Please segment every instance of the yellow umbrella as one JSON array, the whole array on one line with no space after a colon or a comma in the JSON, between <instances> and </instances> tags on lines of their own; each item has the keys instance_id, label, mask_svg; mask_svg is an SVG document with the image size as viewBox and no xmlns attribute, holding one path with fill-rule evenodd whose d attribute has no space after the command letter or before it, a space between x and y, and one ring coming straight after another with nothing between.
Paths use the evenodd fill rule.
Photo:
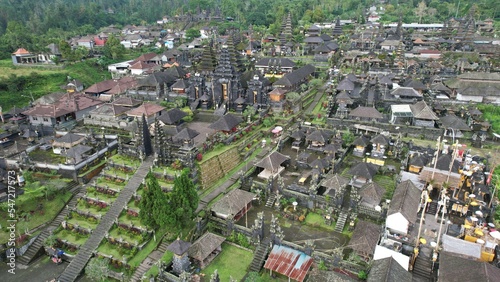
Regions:
<instances>
[{"instance_id":1,"label":"yellow umbrella","mask_svg":"<svg viewBox=\"0 0 500 282\"><path fill-rule=\"evenodd\" d=\"M466 223L463 227L466 229L468 229L472 227L471 225L467 224Z\"/></svg>"},{"instance_id":2,"label":"yellow umbrella","mask_svg":"<svg viewBox=\"0 0 500 282\"><path fill-rule=\"evenodd\" d=\"M425 245L426 243L426 239L424 238L420 238L420 243Z\"/></svg>"},{"instance_id":3,"label":"yellow umbrella","mask_svg":"<svg viewBox=\"0 0 500 282\"><path fill-rule=\"evenodd\" d=\"M476 206L480 205L476 202L474 201L469 204L472 206Z\"/></svg>"},{"instance_id":4,"label":"yellow umbrella","mask_svg":"<svg viewBox=\"0 0 500 282\"><path fill-rule=\"evenodd\" d=\"M479 236L484 236L484 235L483 231L479 229L475 229L474 233Z\"/></svg>"}]
</instances>

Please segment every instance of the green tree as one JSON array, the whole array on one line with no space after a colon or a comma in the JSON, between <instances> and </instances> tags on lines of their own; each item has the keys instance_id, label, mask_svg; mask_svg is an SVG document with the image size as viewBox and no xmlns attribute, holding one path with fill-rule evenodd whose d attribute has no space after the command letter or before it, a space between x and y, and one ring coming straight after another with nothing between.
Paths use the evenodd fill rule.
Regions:
<instances>
[{"instance_id":1,"label":"green tree","mask_svg":"<svg viewBox=\"0 0 500 282\"><path fill-rule=\"evenodd\" d=\"M71 46L64 40L60 40L59 45L59 49L61 53L62 58L68 60L72 60L73 56Z\"/></svg>"},{"instance_id":2,"label":"green tree","mask_svg":"<svg viewBox=\"0 0 500 282\"><path fill-rule=\"evenodd\" d=\"M104 46L103 51L105 57L115 60L118 59L122 59L126 50L125 49L125 48L120 42L119 38L115 37L114 35L110 35Z\"/></svg>"},{"instance_id":3,"label":"green tree","mask_svg":"<svg viewBox=\"0 0 500 282\"><path fill-rule=\"evenodd\" d=\"M354 141L355 137L353 133L349 131L343 134L342 135L343 144L347 145L345 146L350 146L350 144Z\"/></svg>"},{"instance_id":4,"label":"green tree","mask_svg":"<svg viewBox=\"0 0 500 282\"><path fill-rule=\"evenodd\" d=\"M164 224L168 224L170 209L169 211L170 206L168 203L169 200L166 194L162 191L157 179L151 172L146 177L145 186L143 187L144 191L140 202L139 203L140 212L139 213L139 217L144 224L154 229Z\"/></svg>"},{"instance_id":5,"label":"green tree","mask_svg":"<svg viewBox=\"0 0 500 282\"><path fill-rule=\"evenodd\" d=\"M107 279L109 270L108 267L109 263L109 259L107 258L103 259L101 258L93 257L89 262L85 268L85 273L87 277L94 281L104 281Z\"/></svg>"},{"instance_id":6,"label":"green tree","mask_svg":"<svg viewBox=\"0 0 500 282\"><path fill-rule=\"evenodd\" d=\"M185 35L187 39L187 40L192 41L192 40L201 36L200 30L199 29L191 28L186 31Z\"/></svg>"},{"instance_id":7,"label":"green tree","mask_svg":"<svg viewBox=\"0 0 500 282\"><path fill-rule=\"evenodd\" d=\"M175 218L176 223L180 226L184 226L194 218L194 214L198 206L199 198L196 188L192 180L189 175L189 171L186 169L184 169L180 176L176 177L174 181L174 186L172 191L170 194L170 205L172 208L172 212L171 216Z\"/></svg>"}]
</instances>

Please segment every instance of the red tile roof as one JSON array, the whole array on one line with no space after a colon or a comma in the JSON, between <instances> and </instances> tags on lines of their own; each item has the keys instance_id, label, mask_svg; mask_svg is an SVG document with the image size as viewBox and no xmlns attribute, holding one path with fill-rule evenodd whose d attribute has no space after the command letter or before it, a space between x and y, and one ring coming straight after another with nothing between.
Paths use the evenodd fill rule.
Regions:
<instances>
[{"instance_id":1,"label":"red tile roof","mask_svg":"<svg viewBox=\"0 0 500 282\"><path fill-rule=\"evenodd\" d=\"M31 55L31 53L25 49L23 48L18 48L20 49L16 50L17 51L11 54L15 55Z\"/></svg>"},{"instance_id":2,"label":"red tile roof","mask_svg":"<svg viewBox=\"0 0 500 282\"><path fill-rule=\"evenodd\" d=\"M111 89L118 83L116 80L106 80L97 83L91 86L84 91L86 93L96 94L100 94L110 90Z\"/></svg>"},{"instance_id":3,"label":"red tile roof","mask_svg":"<svg viewBox=\"0 0 500 282\"><path fill-rule=\"evenodd\" d=\"M264 268L277 272L286 276L294 280L301 282L304 280L307 273L313 262L312 258L304 253L290 248L285 246L274 245L274 246L264 266Z\"/></svg>"},{"instance_id":4,"label":"red tile roof","mask_svg":"<svg viewBox=\"0 0 500 282\"><path fill-rule=\"evenodd\" d=\"M144 104L127 112L127 115L130 116L138 117L142 117L143 113L146 117L148 117L152 115L165 109L164 107L151 103L144 103Z\"/></svg>"},{"instance_id":5,"label":"red tile roof","mask_svg":"<svg viewBox=\"0 0 500 282\"><path fill-rule=\"evenodd\" d=\"M57 102L49 105L36 105L32 108L22 113L31 116L58 117L69 113L76 112L104 103L96 99L90 97L82 93L68 93L60 98Z\"/></svg>"}]
</instances>

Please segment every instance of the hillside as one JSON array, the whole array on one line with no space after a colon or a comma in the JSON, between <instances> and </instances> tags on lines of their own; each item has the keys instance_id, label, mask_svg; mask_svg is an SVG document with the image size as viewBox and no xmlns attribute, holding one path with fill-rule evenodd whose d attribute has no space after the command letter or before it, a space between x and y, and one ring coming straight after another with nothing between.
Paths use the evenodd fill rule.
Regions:
<instances>
[{"instance_id":1,"label":"hillside","mask_svg":"<svg viewBox=\"0 0 500 282\"><path fill-rule=\"evenodd\" d=\"M49 93L65 91L60 87L66 85L68 77L82 81L86 87L105 79L109 79L109 73L97 64L95 58L62 67L52 67L48 68L44 67L13 67L11 60L0 60L0 105L5 113L15 105L21 107L29 104L32 94L34 99L38 98Z\"/></svg>"}]
</instances>

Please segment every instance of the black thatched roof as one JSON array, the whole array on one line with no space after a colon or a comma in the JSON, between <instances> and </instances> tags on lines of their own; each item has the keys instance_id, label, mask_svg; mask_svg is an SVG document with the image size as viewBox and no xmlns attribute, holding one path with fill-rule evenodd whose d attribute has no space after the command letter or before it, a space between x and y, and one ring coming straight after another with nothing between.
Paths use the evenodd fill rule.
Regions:
<instances>
[{"instance_id":1,"label":"black thatched roof","mask_svg":"<svg viewBox=\"0 0 500 282\"><path fill-rule=\"evenodd\" d=\"M287 156L280 153L276 151L274 151L269 155L263 158L262 160L255 164L255 166L263 168L268 170L273 171L277 170L282 163L291 158Z\"/></svg>"},{"instance_id":2,"label":"black thatched roof","mask_svg":"<svg viewBox=\"0 0 500 282\"><path fill-rule=\"evenodd\" d=\"M24 138L37 137L38 135L38 134L35 130L31 129L25 129L23 134L22 137Z\"/></svg>"},{"instance_id":3,"label":"black thatched roof","mask_svg":"<svg viewBox=\"0 0 500 282\"><path fill-rule=\"evenodd\" d=\"M151 74L143 79L139 80L138 82L138 86L143 86L156 87L154 86L165 84L170 85L174 83L176 79L175 77L167 73L163 72L156 72L152 74Z\"/></svg>"},{"instance_id":4,"label":"black thatched roof","mask_svg":"<svg viewBox=\"0 0 500 282\"><path fill-rule=\"evenodd\" d=\"M439 119L442 125L442 128L451 128L456 130L467 131L471 131L471 129L463 120L458 117L454 115L447 115Z\"/></svg>"},{"instance_id":5,"label":"black thatched roof","mask_svg":"<svg viewBox=\"0 0 500 282\"><path fill-rule=\"evenodd\" d=\"M179 66L172 66L172 67L165 69L164 72L165 73L176 78L180 78L185 77L188 73L185 69Z\"/></svg>"},{"instance_id":6,"label":"black thatched roof","mask_svg":"<svg viewBox=\"0 0 500 282\"><path fill-rule=\"evenodd\" d=\"M296 130L289 136L295 139L296 140L302 140L306 135L302 129L298 129Z\"/></svg>"},{"instance_id":7,"label":"black thatched roof","mask_svg":"<svg viewBox=\"0 0 500 282\"><path fill-rule=\"evenodd\" d=\"M330 135L329 132L322 130L316 130L309 134L310 135L306 136L306 140L308 141L315 142L327 143L330 137L331 137L331 133Z\"/></svg>"},{"instance_id":8,"label":"black thatched roof","mask_svg":"<svg viewBox=\"0 0 500 282\"><path fill-rule=\"evenodd\" d=\"M415 186L411 180L406 180L397 185L387 213L388 216L399 212L411 223L415 223L417 219L417 212L420 201L421 191Z\"/></svg>"},{"instance_id":9,"label":"black thatched roof","mask_svg":"<svg viewBox=\"0 0 500 282\"><path fill-rule=\"evenodd\" d=\"M189 249L189 256L199 261L202 261L206 258L224 242L227 238L208 232L207 232L194 242Z\"/></svg>"},{"instance_id":10,"label":"black thatched roof","mask_svg":"<svg viewBox=\"0 0 500 282\"><path fill-rule=\"evenodd\" d=\"M220 131L230 131L239 124L242 120L242 118L234 115L232 114L226 114L210 125L209 128Z\"/></svg>"},{"instance_id":11,"label":"black thatched roof","mask_svg":"<svg viewBox=\"0 0 500 282\"><path fill-rule=\"evenodd\" d=\"M389 139L388 137L382 134L378 134L369 141L374 144L378 144L386 146L388 145L390 140Z\"/></svg>"},{"instance_id":12,"label":"black thatched roof","mask_svg":"<svg viewBox=\"0 0 500 282\"><path fill-rule=\"evenodd\" d=\"M448 154L446 154L439 156L439 157L436 164L436 168L440 170L448 171L450 170L450 166L452 159L452 155ZM458 173L460 165L460 163L459 161L455 159L451 168L451 172L454 172Z\"/></svg>"},{"instance_id":13,"label":"black thatched roof","mask_svg":"<svg viewBox=\"0 0 500 282\"><path fill-rule=\"evenodd\" d=\"M180 132L173 136L173 140L176 141L187 141L191 140L200 134L199 133L199 132L189 128L184 128L184 129L180 131Z\"/></svg>"},{"instance_id":14,"label":"black thatched roof","mask_svg":"<svg viewBox=\"0 0 500 282\"><path fill-rule=\"evenodd\" d=\"M183 118L188 115L185 112L176 108L172 108L174 109L171 109L160 116L157 118L165 124L170 125L176 124L177 123Z\"/></svg>"},{"instance_id":15,"label":"black thatched roof","mask_svg":"<svg viewBox=\"0 0 500 282\"><path fill-rule=\"evenodd\" d=\"M315 67L309 64L308 64L290 73L285 74L285 75L273 84L273 86L281 86L290 87L295 85L299 83L309 76L313 74L315 70Z\"/></svg>"},{"instance_id":16,"label":"black thatched roof","mask_svg":"<svg viewBox=\"0 0 500 282\"><path fill-rule=\"evenodd\" d=\"M359 106L359 107L353 110L349 113L349 116L354 117L365 118L378 119L383 118L383 115L376 109L372 107L367 107Z\"/></svg>"},{"instance_id":17,"label":"black thatched roof","mask_svg":"<svg viewBox=\"0 0 500 282\"><path fill-rule=\"evenodd\" d=\"M322 180L320 184L322 187L334 189L340 189L348 185L350 181L346 178L338 174L329 174L326 178Z\"/></svg>"},{"instance_id":18,"label":"black thatched roof","mask_svg":"<svg viewBox=\"0 0 500 282\"><path fill-rule=\"evenodd\" d=\"M409 164L413 166L422 167L426 166L429 161L428 157L423 154L416 154L410 158Z\"/></svg>"},{"instance_id":19,"label":"black thatched roof","mask_svg":"<svg viewBox=\"0 0 500 282\"><path fill-rule=\"evenodd\" d=\"M187 80L183 79L179 79L170 87L174 90L178 89L183 90L187 89L189 84Z\"/></svg>"},{"instance_id":20,"label":"black thatched roof","mask_svg":"<svg viewBox=\"0 0 500 282\"><path fill-rule=\"evenodd\" d=\"M322 170L328 167L329 165L329 161L324 158L322 159L319 158L314 160L309 164L311 168L316 169Z\"/></svg>"},{"instance_id":21,"label":"black thatched roof","mask_svg":"<svg viewBox=\"0 0 500 282\"><path fill-rule=\"evenodd\" d=\"M323 148L323 152L328 154L332 154L335 153L340 150L341 146L340 144L328 144Z\"/></svg>"},{"instance_id":22,"label":"black thatched roof","mask_svg":"<svg viewBox=\"0 0 500 282\"><path fill-rule=\"evenodd\" d=\"M362 135L360 136L353 141L352 144L355 146L360 146L364 147L368 146L370 141L365 137Z\"/></svg>"},{"instance_id":23,"label":"black thatched roof","mask_svg":"<svg viewBox=\"0 0 500 282\"><path fill-rule=\"evenodd\" d=\"M497 281L500 276L500 269L489 263L468 259L444 251L440 253L439 260L440 268L439 266L438 280L443 282L468 281Z\"/></svg>"},{"instance_id":24,"label":"black thatched roof","mask_svg":"<svg viewBox=\"0 0 500 282\"><path fill-rule=\"evenodd\" d=\"M375 165L370 163L360 162L354 166L349 170L349 174L353 175L354 176L358 176L363 177L367 179L372 179L376 174L378 170L378 166Z\"/></svg>"},{"instance_id":25,"label":"black thatched roof","mask_svg":"<svg viewBox=\"0 0 500 282\"><path fill-rule=\"evenodd\" d=\"M417 80L411 80L407 82L406 82L404 86L413 88L417 90L427 90L427 87L421 82Z\"/></svg>"},{"instance_id":26,"label":"black thatched roof","mask_svg":"<svg viewBox=\"0 0 500 282\"><path fill-rule=\"evenodd\" d=\"M418 119L431 120L439 120L439 119L432 109L424 102L426 101L420 101L412 105L410 105L410 108L412 112L414 118Z\"/></svg>"},{"instance_id":27,"label":"black thatched roof","mask_svg":"<svg viewBox=\"0 0 500 282\"><path fill-rule=\"evenodd\" d=\"M360 192L361 202L373 207L379 205L382 199L385 192L385 188L381 187L381 186L374 182L364 184Z\"/></svg>"},{"instance_id":28,"label":"black thatched roof","mask_svg":"<svg viewBox=\"0 0 500 282\"><path fill-rule=\"evenodd\" d=\"M336 88L337 90L342 91L342 90L349 91L353 91L354 89L354 84L351 80L346 77L340 82Z\"/></svg>"},{"instance_id":29,"label":"black thatched roof","mask_svg":"<svg viewBox=\"0 0 500 282\"><path fill-rule=\"evenodd\" d=\"M229 216L234 216L244 208L252 201L256 194L239 189L234 189L229 192L225 195L217 202L212 206L211 210L216 213Z\"/></svg>"},{"instance_id":30,"label":"black thatched roof","mask_svg":"<svg viewBox=\"0 0 500 282\"><path fill-rule=\"evenodd\" d=\"M372 265L367 281L370 282L385 282L408 281L412 281L412 274L404 269L392 256L387 258L376 260L373 261Z\"/></svg>"},{"instance_id":31,"label":"black thatched roof","mask_svg":"<svg viewBox=\"0 0 500 282\"><path fill-rule=\"evenodd\" d=\"M167 249L168 250L179 256L180 256L186 252L189 248L191 245L192 244L179 239L181 238L178 238L168 246Z\"/></svg>"},{"instance_id":32,"label":"black thatched roof","mask_svg":"<svg viewBox=\"0 0 500 282\"><path fill-rule=\"evenodd\" d=\"M378 242L380 236L381 230L380 226L370 222L359 220L355 227L353 232L352 237L347 247L351 249L360 255L372 257Z\"/></svg>"}]
</instances>

